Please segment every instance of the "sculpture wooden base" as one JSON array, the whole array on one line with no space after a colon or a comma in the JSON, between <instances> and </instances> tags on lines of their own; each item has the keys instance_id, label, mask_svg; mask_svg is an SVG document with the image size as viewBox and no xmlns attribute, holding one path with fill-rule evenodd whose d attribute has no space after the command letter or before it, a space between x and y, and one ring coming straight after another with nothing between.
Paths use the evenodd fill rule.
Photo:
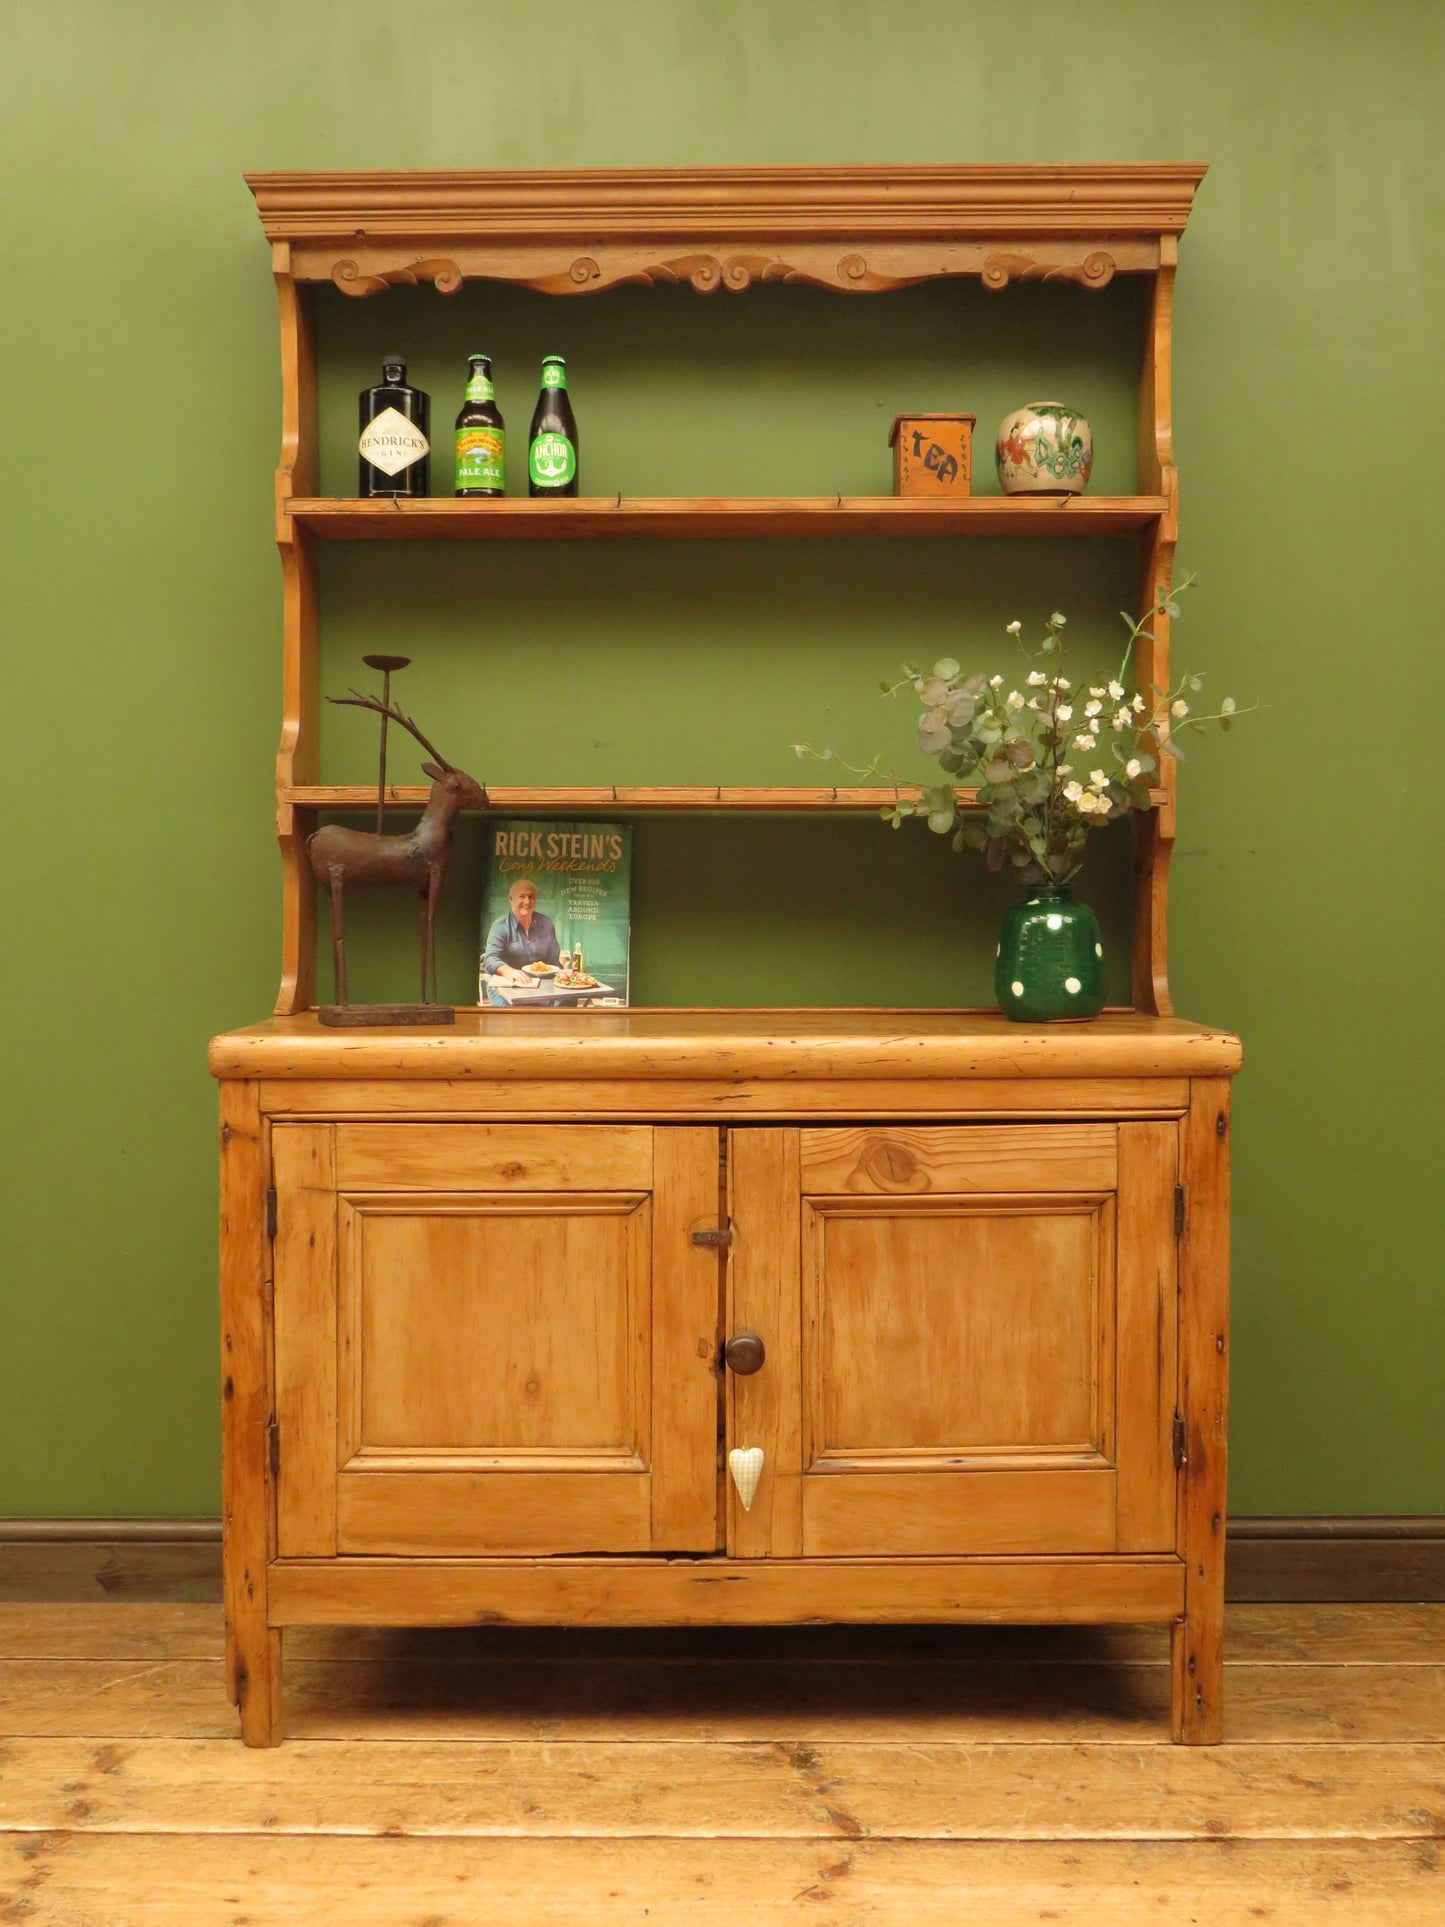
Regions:
<instances>
[{"instance_id":1,"label":"sculpture wooden base","mask_svg":"<svg viewBox=\"0 0 1445 1927\"><path fill-rule=\"evenodd\" d=\"M317 1007L318 1023L328 1027L451 1026L455 1024L455 1011L452 1007L432 1004L350 1004Z\"/></svg>"}]
</instances>

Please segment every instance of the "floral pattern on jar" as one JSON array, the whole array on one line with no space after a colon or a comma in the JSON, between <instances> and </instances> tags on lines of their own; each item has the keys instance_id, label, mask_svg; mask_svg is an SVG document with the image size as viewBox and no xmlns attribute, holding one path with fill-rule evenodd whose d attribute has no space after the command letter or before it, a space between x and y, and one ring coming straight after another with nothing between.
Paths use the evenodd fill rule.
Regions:
<instances>
[{"instance_id":1,"label":"floral pattern on jar","mask_svg":"<svg viewBox=\"0 0 1445 1927\"><path fill-rule=\"evenodd\" d=\"M1039 493L1082 494L1092 470L1093 446L1091 426L1080 413L1063 403L1043 401L1028 404L1004 418L997 435L996 462L1001 487L1006 494Z\"/></svg>"}]
</instances>

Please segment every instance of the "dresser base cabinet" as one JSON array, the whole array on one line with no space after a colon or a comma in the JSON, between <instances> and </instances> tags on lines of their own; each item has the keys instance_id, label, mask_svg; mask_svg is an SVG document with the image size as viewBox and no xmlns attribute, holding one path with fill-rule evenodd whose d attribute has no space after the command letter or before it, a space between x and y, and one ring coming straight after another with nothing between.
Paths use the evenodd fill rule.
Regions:
<instances>
[{"instance_id":1,"label":"dresser base cabinet","mask_svg":"<svg viewBox=\"0 0 1445 1927\"><path fill-rule=\"evenodd\" d=\"M282 1629L302 1624L1170 1623L1172 1730L1184 1742L1219 1738L1225 1463L1228 1098L1239 1045L1225 1034L1127 1013L1057 1030L1010 1025L988 1013L610 1013L460 1014L452 1035L327 1036L313 1017L279 1018L212 1043L221 1096L224 1515L228 1677L248 1745L280 1739ZM760 1449L763 1473L747 1507L727 1470L731 1449ZM739 1331L758 1345L725 1356Z\"/></svg>"}]
</instances>

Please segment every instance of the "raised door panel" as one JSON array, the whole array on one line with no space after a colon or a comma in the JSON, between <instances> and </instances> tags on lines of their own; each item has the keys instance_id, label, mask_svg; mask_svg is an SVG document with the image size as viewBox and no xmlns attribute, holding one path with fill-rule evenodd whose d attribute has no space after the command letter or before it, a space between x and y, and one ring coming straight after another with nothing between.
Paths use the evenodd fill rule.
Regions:
<instances>
[{"instance_id":1,"label":"raised door panel","mask_svg":"<svg viewBox=\"0 0 1445 1927\"><path fill-rule=\"evenodd\" d=\"M277 1323L289 1381L312 1384L312 1406L333 1411L329 1455L299 1436L301 1409L282 1419L282 1492L297 1465L288 1515L300 1523L329 1508L332 1533L281 1533L281 1554L329 1550L350 1554L622 1552L711 1549L717 1544L716 1415L717 1259L689 1244L689 1226L716 1220L718 1134L709 1130L548 1126L508 1129L502 1126L277 1126L276 1139L329 1133L332 1147L331 1231L308 1265L299 1249L277 1295L307 1314ZM278 1236L307 1200L281 1182L298 1158L284 1143L278 1155Z\"/></svg>"}]
</instances>

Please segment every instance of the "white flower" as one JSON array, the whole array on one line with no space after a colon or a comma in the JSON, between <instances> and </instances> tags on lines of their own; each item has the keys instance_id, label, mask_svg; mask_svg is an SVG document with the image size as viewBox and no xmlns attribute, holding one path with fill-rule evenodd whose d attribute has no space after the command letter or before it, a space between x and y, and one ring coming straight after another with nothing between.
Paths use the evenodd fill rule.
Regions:
<instances>
[{"instance_id":1,"label":"white flower","mask_svg":"<svg viewBox=\"0 0 1445 1927\"><path fill-rule=\"evenodd\" d=\"M1053 686L1057 691L1065 692L1069 690L1071 686L1068 679L1060 675L1055 677L1053 682Z\"/></svg>"},{"instance_id":2,"label":"white flower","mask_svg":"<svg viewBox=\"0 0 1445 1927\"><path fill-rule=\"evenodd\" d=\"M1114 714L1111 724L1112 729L1117 732L1125 730L1131 726L1131 713L1127 707L1120 707Z\"/></svg>"},{"instance_id":3,"label":"white flower","mask_svg":"<svg viewBox=\"0 0 1445 1927\"><path fill-rule=\"evenodd\" d=\"M1233 715L1236 709L1236 702L1233 697L1227 696L1221 700L1221 713L1226 716Z\"/></svg>"},{"instance_id":4,"label":"white flower","mask_svg":"<svg viewBox=\"0 0 1445 1927\"><path fill-rule=\"evenodd\" d=\"M1027 682L1030 687L1041 687L1046 683L1047 679L1043 671L1035 670L1028 673Z\"/></svg>"},{"instance_id":5,"label":"white flower","mask_svg":"<svg viewBox=\"0 0 1445 1927\"><path fill-rule=\"evenodd\" d=\"M1026 706L1033 710L1037 711L1041 708L1040 699L1036 696L1030 696L1027 700Z\"/></svg>"},{"instance_id":6,"label":"white flower","mask_svg":"<svg viewBox=\"0 0 1445 1927\"><path fill-rule=\"evenodd\" d=\"M1054 709L1054 714L1058 722L1067 723L1071 718L1073 713L1072 706L1068 704L1060 704Z\"/></svg>"},{"instance_id":7,"label":"white flower","mask_svg":"<svg viewBox=\"0 0 1445 1927\"><path fill-rule=\"evenodd\" d=\"M1066 617L1062 614L1058 612L1054 612L1050 619L1051 626L1060 627L1066 626Z\"/></svg>"},{"instance_id":8,"label":"white flower","mask_svg":"<svg viewBox=\"0 0 1445 1927\"><path fill-rule=\"evenodd\" d=\"M1096 699L1092 699L1085 704L1085 716L1092 718L1098 716L1102 708L1101 702Z\"/></svg>"},{"instance_id":9,"label":"white flower","mask_svg":"<svg viewBox=\"0 0 1445 1927\"><path fill-rule=\"evenodd\" d=\"M1100 801L1092 791L1082 791L1076 800L1075 806L1080 813L1089 814L1096 812Z\"/></svg>"},{"instance_id":10,"label":"white flower","mask_svg":"<svg viewBox=\"0 0 1445 1927\"><path fill-rule=\"evenodd\" d=\"M1184 718L1188 713L1188 702L1181 698L1172 702L1170 713L1174 718Z\"/></svg>"},{"instance_id":11,"label":"white flower","mask_svg":"<svg viewBox=\"0 0 1445 1927\"><path fill-rule=\"evenodd\" d=\"M1138 758L1130 758L1125 765L1125 774L1131 780L1138 778L1142 770L1142 764Z\"/></svg>"},{"instance_id":12,"label":"white flower","mask_svg":"<svg viewBox=\"0 0 1445 1927\"><path fill-rule=\"evenodd\" d=\"M1006 625L1006 633L1016 635L1020 633L1022 625L1020 620L1015 620Z\"/></svg>"},{"instance_id":13,"label":"white flower","mask_svg":"<svg viewBox=\"0 0 1445 1927\"><path fill-rule=\"evenodd\" d=\"M1064 785L1062 793L1066 799L1072 803L1078 804L1085 793L1083 787L1078 781L1074 780Z\"/></svg>"},{"instance_id":14,"label":"white flower","mask_svg":"<svg viewBox=\"0 0 1445 1927\"><path fill-rule=\"evenodd\" d=\"M1092 752L1096 747L1096 739L1094 735L1086 733L1079 733L1074 739L1073 746L1086 752Z\"/></svg>"},{"instance_id":15,"label":"white flower","mask_svg":"<svg viewBox=\"0 0 1445 1927\"><path fill-rule=\"evenodd\" d=\"M1131 706L1135 714L1142 714L1146 708L1145 700L1142 694L1136 693L1132 700Z\"/></svg>"},{"instance_id":16,"label":"white flower","mask_svg":"<svg viewBox=\"0 0 1445 1927\"><path fill-rule=\"evenodd\" d=\"M1096 769L1090 772L1090 785L1097 790L1102 790L1106 788L1109 780L1105 772L1101 769Z\"/></svg>"},{"instance_id":17,"label":"white flower","mask_svg":"<svg viewBox=\"0 0 1445 1927\"><path fill-rule=\"evenodd\" d=\"M1107 694L1116 701L1122 699L1125 693L1123 685L1116 680L1111 680L1107 687Z\"/></svg>"},{"instance_id":18,"label":"white flower","mask_svg":"<svg viewBox=\"0 0 1445 1927\"><path fill-rule=\"evenodd\" d=\"M1004 679L1001 674L997 674L989 679L989 687L994 688L1001 687Z\"/></svg>"},{"instance_id":19,"label":"white flower","mask_svg":"<svg viewBox=\"0 0 1445 1927\"><path fill-rule=\"evenodd\" d=\"M1056 765L1056 775L1071 775L1072 766L1066 763L1060 763Z\"/></svg>"},{"instance_id":20,"label":"white flower","mask_svg":"<svg viewBox=\"0 0 1445 1927\"><path fill-rule=\"evenodd\" d=\"M1096 812L1102 815L1108 814L1112 806L1110 798L1105 794L1097 794L1095 804Z\"/></svg>"},{"instance_id":21,"label":"white flower","mask_svg":"<svg viewBox=\"0 0 1445 1927\"><path fill-rule=\"evenodd\" d=\"M1100 687L1091 687L1088 692L1091 698L1102 698L1105 693L1104 689Z\"/></svg>"},{"instance_id":22,"label":"white flower","mask_svg":"<svg viewBox=\"0 0 1445 1927\"><path fill-rule=\"evenodd\" d=\"M1009 692L1005 702L1008 709L1016 711L1023 707L1024 699L1018 689Z\"/></svg>"}]
</instances>

